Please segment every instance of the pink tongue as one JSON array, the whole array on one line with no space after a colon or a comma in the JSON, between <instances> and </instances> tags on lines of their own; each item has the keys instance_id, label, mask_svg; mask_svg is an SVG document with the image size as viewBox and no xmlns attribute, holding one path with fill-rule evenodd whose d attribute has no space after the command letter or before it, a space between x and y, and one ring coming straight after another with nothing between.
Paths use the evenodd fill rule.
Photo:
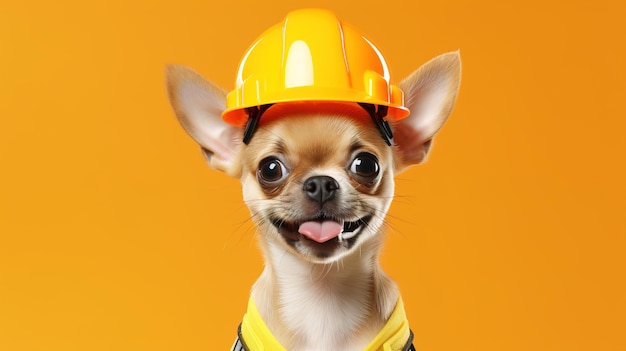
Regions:
<instances>
[{"instance_id":1,"label":"pink tongue","mask_svg":"<svg viewBox=\"0 0 626 351\"><path fill-rule=\"evenodd\" d=\"M312 221L302 223L299 228L299 233L305 236L310 239L315 241L319 243L323 243L336 237L340 234L343 228L343 225L337 222L333 221L326 221L322 222Z\"/></svg>"}]
</instances>

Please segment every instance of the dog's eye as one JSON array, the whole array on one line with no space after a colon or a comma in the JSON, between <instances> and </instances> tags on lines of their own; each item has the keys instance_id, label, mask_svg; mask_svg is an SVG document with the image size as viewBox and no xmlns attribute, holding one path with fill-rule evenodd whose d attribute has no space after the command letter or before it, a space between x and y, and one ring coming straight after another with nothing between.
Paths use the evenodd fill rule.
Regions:
<instances>
[{"instance_id":1,"label":"dog's eye","mask_svg":"<svg viewBox=\"0 0 626 351\"><path fill-rule=\"evenodd\" d=\"M274 157L269 157L262 160L260 164L257 173L257 177L259 181L263 184L271 185L279 182L285 178L288 173L286 168L281 161Z\"/></svg>"},{"instance_id":2,"label":"dog's eye","mask_svg":"<svg viewBox=\"0 0 626 351\"><path fill-rule=\"evenodd\" d=\"M380 170L377 158L373 154L365 152L361 152L354 158L350 166L350 172L360 177L367 179L372 180L378 176Z\"/></svg>"}]
</instances>

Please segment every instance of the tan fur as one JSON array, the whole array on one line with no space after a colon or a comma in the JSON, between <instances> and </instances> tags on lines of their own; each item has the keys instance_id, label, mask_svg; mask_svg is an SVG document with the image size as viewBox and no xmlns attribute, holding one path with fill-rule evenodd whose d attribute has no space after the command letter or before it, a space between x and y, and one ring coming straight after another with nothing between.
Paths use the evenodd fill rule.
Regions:
<instances>
[{"instance_id":1,"label":"tan fur","mask_svg":"<svg viewBox=\"0 0 626 351\"><path fill-rule=\"evenodd\" d=\"M190 69L180 66L170 66L166 72L170 101L182 125L210 157L209 166L240 179L243 187L244 200L258 229L259 242L265 262L265 269L253 287L251 294L265 323L280 343L288 350L361 350L372 341L387 320L400 295L395 283L381 270L378 259L385 237L385 218L394 194L394 175L411 165L424 161L435 133L440 129L454 105L460 78L460 61L458 52L442 55L430 61L401 83L406 95L406 105L412 112L408 118L394 123L395 145L387 146L366 113L357 104L277 104L267 111L249 145L241 144L241 129L222 122L220 116L225 107L224 91ZM308 239L292 229L291 222L298 223L315 217L322 209L325 214L346 222L357 222L365 218L372 218L346 239L318 243ZM338 185L334 198L323 205L312 203L305 193L304 183L314 176L332 177ZM375 156L380 171L374 179L363 179L350 170L355 158L362 151ZM259 167L270 156L285 167L281 180L267 184L259 178Z\"/></svg>"}]
</instances>

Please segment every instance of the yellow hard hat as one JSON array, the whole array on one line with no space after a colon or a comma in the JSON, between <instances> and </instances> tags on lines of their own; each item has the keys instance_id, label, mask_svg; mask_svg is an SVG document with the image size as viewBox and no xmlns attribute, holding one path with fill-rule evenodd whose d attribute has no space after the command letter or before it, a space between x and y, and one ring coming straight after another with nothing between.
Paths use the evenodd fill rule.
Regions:
<instances>
[{"instance_id":1,"label":"yellow hard hat","mask_svg":"<svg viewBox=\"0 0 626 351\"><path fill-rule=\"evenodd\" d=\"M227 95L227 107L222 116L227 123L242 126L248 122L250 110L262 111L273 104L286 104L296 102L349 102L358 103L365 107L384 110L384 117L391 120L398 120L408 116L409 111L404 105L403 92L397 86L390 84L390 72L385 60L379 50L353 27L340 21L331 11L316 9L303 9L290 12L283 21L264 32L250 47L244 55L240 63L236 79L236 88Z\"/></svg>"}]
</instances>

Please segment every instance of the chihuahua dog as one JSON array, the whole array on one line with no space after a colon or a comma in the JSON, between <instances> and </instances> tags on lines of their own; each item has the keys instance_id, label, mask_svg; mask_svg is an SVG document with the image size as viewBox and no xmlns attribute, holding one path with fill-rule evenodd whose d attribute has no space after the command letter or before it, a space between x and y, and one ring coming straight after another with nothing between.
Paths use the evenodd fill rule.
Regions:
<instances>
[{"instance_id":1,"label":"chihuahua dog","mask_svg":"<svg viewBox=\"0 0 626 351\"><path fill-rule=\"evenodd\" d=\"M247 144L242 141L242 128L224 122L221 117L226 107L226 92L191 69L178 65L169 65L166 70L167 87L171 104L182 126L201 147L211 168L241 180L244 200L256 225L265 268L251 290L252 311L249 305L248 313L258 314L263 332L271 333L276 342L276 349L297 350L362 350L366 348L385 350L409 348L372 348L373 343L396 309L402 309L400 295L395 283L381 270L378 257L385 237L386 215L394 195L394 175L425 160L436 132L441 128L453 108L460 82L460 59L458 51L437 56L400 82L410 116L392 123L393 138L391 147L386 143L365 110L357 104L340 103L276 104L266 111L254 135ZM256 342L244 334L244 343L250 348ZM402 346L410 341L405 331Z\"/></svg>"}]
</instances>

